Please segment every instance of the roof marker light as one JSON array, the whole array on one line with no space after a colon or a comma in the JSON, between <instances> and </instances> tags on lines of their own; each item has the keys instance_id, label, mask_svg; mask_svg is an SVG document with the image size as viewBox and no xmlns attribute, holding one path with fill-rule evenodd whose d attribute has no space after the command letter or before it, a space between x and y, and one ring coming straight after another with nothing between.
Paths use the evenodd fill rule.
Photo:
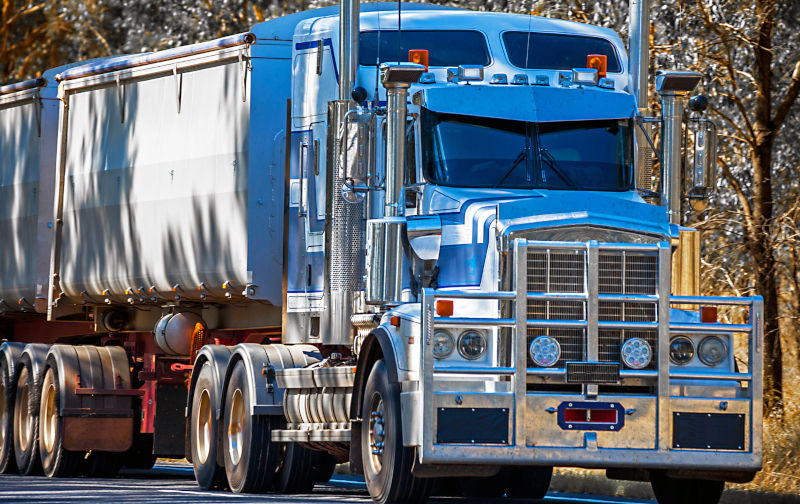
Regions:
<instances>
[{"instance_id":1,"label":"roof marker light","mask_svg":"<svg viewBox=\"0 0 800 504\"><path fill-rule=\"evenodd\" d=\"M549 76L545 75L535 75L534 85L541 86L549 86Z\"/></svg>"},{"instance_id":2,"label":"roof marker light","mask_svg":"<svg viewBox=\"0 0 800 504\"><path fill-rule=\"evenodd\" d=\"M425 72L428 72L429 64L429 51L424 49L413 49L408 51L408 61L414 63L425 66Z\"/></svg>"},{"instance_id":3,"label":"roof marker light","mask_svg":"<svg viewBox=\"0 0 800 504\"><path fill-rule=\"evenodd\" d=\"M564 72L559 72L558 75L558 84L563 87L570 87L572 84L572 73Z\"/></svg>"},{"instance_id":4,"label":"roof marker light","mask_svg":"<svg viewBox=\"0 0 800 504\"><path fill-rule=\"evenodd\" d=\"M586 68L593 68L597 70L599 79L605 78L607 74L607 55L592 54L588 54L586 61Z\"/></svg>"},{"instance_id":5,"label":"roof marker light","mask_svg":"<svg viewBox=\"0 0 800 504\"><path fill-rule=\"evenodd\" d=\"M491 84L507 85L508 83L508 79L506 74L498 73L492 76L490 83Z\"/></svg>"},{"instance_id":6,"label":"roof marker light","mask_svg":"<svg viewBox=\"0 0 800 504\"><path fill-rule=\"evenodd\" d=\"M459 81L458 70L457 68L448 68L447 71L447 82L452 83L456 83Z\"/></svg>"},{"instance_id":7,"label":"roof marker light","mask_svg":"<svg viewBox=\"0 0 800 504\"><path fill-rule=\"evenodd\" d=\"M528 76L525 74L515 74L512 80L511 84L514 85L527 85L528 83Z\"/></svg>"},{"instance_id":8,"label":"roof marker light","mask_svg":"<svg viewBox=\"0 0 800 504\"><path fill-rule=\"evenodd\" d=\"M479 65L460 65L458 68L458 77L459 81L464 81L468 82L473 81L483 81L483 66Z\"/></svg>"},{"instance_id":9,"label":"roof marker light","mask_svg":"<svg viewBox=\"0 0 800 504\"><path fill-rule=\"evenodd\" d=\"M601 78L598 83L598 87L605 89L614 89L615 87L615 83L613 79L607 78Z\"/></svg>"},{"instance_id":10,"label":"roof marker light","mask_svg":"<svg viewBox=\"0 0 800 504\"><path fill-rule=\"evenodd\" d=\"M598 82L598 71L593 68L572 68L572 80L575 84L582 85L596 85Z\"/></svg>"},{"instance_id":11,"label":"roof marker light","mask_svg":"<svg viewBox=\"0 0 800 504\"><path fill-rule=\"evenodd\" d=\"M432 84L436 83L435 73L431 72L426 72L421 75L419 82L421 84Z\"/></svg>"}]
</instances>

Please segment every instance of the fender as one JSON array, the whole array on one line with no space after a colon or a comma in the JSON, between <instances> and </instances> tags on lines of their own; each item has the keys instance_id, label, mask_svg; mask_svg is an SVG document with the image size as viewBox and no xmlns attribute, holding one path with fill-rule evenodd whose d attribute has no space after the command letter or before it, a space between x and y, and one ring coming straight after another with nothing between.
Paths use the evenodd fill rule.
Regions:
<instances>
[{"instance_id":1,"label":"fender","mask_svg":"<svg viewBox=\"0 0 800 504\"><path fill-rule=\"evenodd\" d=\"M191 414L192 400L200 370L206 362L210 363L215 382L219 385L212 398L212 403L216 406L215 417L221 419L221 410L220 406L226 372L230 360L233 347L221 345L207 345L202 347L195 360L192 372L189 391L185 411L185 416L188 420Z\"/></svg>"},{"instance_id":2,"label":"fender","mask_svg":"<svg viewBox=\"0 0 800 504\"><path fill-rule=\"evenodd\" d=\"M372 331L364 340L359 355L354 381L350 415L352 421L361 419L361 407L363 400L363 391L373 363L382 355L386 363L390 383L398 383L397 360L389 331L382 325Z\"/></svg>"},{"instance_id":3,"label":"fender","mask_svg":"<svg viewBox=\"0 0 800 504\"><path fill-rule=\"evenodd\" d=\"M72 451L93 450L120 452L130 449L133 441L133 396L139 392L131 389L130 365L126 352L122 347L75 346L58 344L50 347L46 360L46 366L57 368L59 383L59 396L60 400L59 415L64 420L64 448Z\"/></svg>"},{"instance_id":4,"label":"fender","mask_svg":"<svg viewBox=\"0 0 800 504\"><path fill-rule=\"evenodd\" d=\"M6 366L9 376L13 384L15 381L15 376L16 366L20 358L25 345L25 344L17 342L5 342L0 345L0 361L6 362Z\"/></svg>"},{"instance_id":5,"label":"fender","mask_svg":"<svg viewBox=\"0 0 800 504\"><path fill-rule=\"evenodd\" d=\"M307 366L321 360L321 355L318 349L311 345L288 345L278 344L264 345L252 343L240 343L234 347L225 375L225 384L220 403L220 414L224 409L224 400L232 372L236 364L240 361L245 365L248 388L252 399L250 415L284 415L283 402L284 390L277 385L274 370Z\"/></svg>"},{"instance_id":6,"label":"fender","mask_svg":"<svg viewBox=\"0 0 800 504\"><path fill-rule=\"evenodd\" d=\"M221 423L222 401L226 372L231 356L233 346L215 345L205 345L200 349L193 365L189 390L185 409L186 427L184 431L184 451L187 459L192 463L191 442L191 430L190 421L192 402L200 370L206 362L210 363L215 382L218 388L212 392L211 400L214 407L214 415ZM218 450L218 464L223 466L222 452Z\"/></svg>"},{"instance_id":7,"label":"fender","mask_svg":"<svg viewBox=\"0 0 800 504\"><path fill-rule=\"evenodd\" d=\"M30 363L30 373L33 378L34 386L30 396L31 406L36 406L31 408L32 414L38 417L41 388L42 372L45 362L49 346L45 344L35 343L30 343L25 346L18 360L15 368L14 383L18 381L20 370L20 365L24 359Z\"/></svg>"}]
</instances>

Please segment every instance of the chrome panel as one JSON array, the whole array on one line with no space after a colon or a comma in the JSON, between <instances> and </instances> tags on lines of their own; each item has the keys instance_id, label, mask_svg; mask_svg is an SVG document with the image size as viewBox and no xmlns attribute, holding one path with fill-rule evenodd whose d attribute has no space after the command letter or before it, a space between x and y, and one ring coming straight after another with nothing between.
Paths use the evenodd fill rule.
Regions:
<instances>
[{"instance_id":1,"label":"chrome panel","mask_svg":"<svg viewBox=\"0 0 800 504\"><path fill-rule=\"evenodd\" d=\"M526 446L555 448L566 447L585 447L584 433L590 431L572 431L561 429L557 422L557 415L554 411L564 401L585 401L584 397L579 395L527 394L528 423L526 425ZM613 402L621 404L626 410L633 410L625 416L624 425L620 431L596 432L598 448L655 449L655 433L656 397L602 396L600 402Z\"/></svg>"}]
</instances>

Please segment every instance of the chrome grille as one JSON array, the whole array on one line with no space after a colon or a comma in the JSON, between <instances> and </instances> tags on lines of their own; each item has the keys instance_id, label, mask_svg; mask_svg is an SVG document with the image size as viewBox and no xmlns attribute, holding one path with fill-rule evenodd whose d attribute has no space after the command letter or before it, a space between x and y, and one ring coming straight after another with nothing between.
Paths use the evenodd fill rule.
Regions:
<instances>
[{"instance_id":1,"label":"chrome grille","mask_svg":"<svg viewBox=\"0 0 800 504\"><path fill-rule=\"evenodd\" d=\"M647 254L624 251L599 253L598 284L600 294L609 294L652 295L657 294L658 278L658 256L654 253ZM646 340L650 345L654 356L646 369L655 369L657 361L657 330L618 330L600 329L598 336L598 356L600 361L621 363L621 345L629 339L636 337ZM598 320L605 321L657 322L657 302L600 302L598 308Z\"/></svg>"},{"instance_id":2,"label":"chrome grille","mask_svg":"<svg viewBox=\"0 0 800 504\"><path fill-rule=\"evenodd\" d=\"M587 292L587 258L586 249L553 249L533 247L528 250L527 265L527 286L529 292L576 294ZM599 249L597 279L599 293L615 295L654 295L658 293L658 252L606 250ZM529 327L527 331L528 347L535 336L548 335L556 339L561 347L561 357L554 367L564 368L567 362L585 361L587 357L586 340L586 330L581 328L545 328ZM657 360L657 330L640 330L600 329L598 336L598 357L600 361L621 363L620 349L626 339L637 337L647 340L653 351L653 359L648 369L655 369ZM657 302L615 302L603 301L598 303L598 321L657 322ZM527 319L552 320L587 320L586 301L551 301L529 300L527 304ZM528 355L528 367L536 366Z\"/></svg>"},{"instance_id":3,"label":"chrome grille","mask_svg":"<svg viewBox=\"0 0 800 504\"><path fill-rule=\"evenodd\" d=\"M528 292L573 293L582 293L585 289L585 250L549 250L529 250L527 270ZM540 328L528 327L527 332L527 348L537 336L546 335L556 338L561 348L561 356L555 367L564 368L565 362L585 360L585 330L569 328ZM541 301L529 300L527 307L527 319L554 320L586 320L586 305L584 301ZM528 367L536 366L528 354Z\"/></svg>"}]
</instances>

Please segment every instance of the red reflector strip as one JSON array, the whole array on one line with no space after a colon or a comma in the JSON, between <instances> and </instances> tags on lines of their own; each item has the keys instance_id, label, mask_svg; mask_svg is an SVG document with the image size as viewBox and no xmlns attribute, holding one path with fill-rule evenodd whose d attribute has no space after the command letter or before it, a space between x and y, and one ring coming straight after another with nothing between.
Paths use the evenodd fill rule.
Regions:
<instances>
[{"instance_id":1,"label":"red reflector strip","mask_svg":"<svg viewBox=\"0 0 800 504\"><path fill-rule=\"evenodd\" d=\"M618 420L617 417L617 411L614 409L595 409L573 408L566 408L564 411L564 421L572 423L603 423L616 424Z\"/></svg>"}]
</instances>

